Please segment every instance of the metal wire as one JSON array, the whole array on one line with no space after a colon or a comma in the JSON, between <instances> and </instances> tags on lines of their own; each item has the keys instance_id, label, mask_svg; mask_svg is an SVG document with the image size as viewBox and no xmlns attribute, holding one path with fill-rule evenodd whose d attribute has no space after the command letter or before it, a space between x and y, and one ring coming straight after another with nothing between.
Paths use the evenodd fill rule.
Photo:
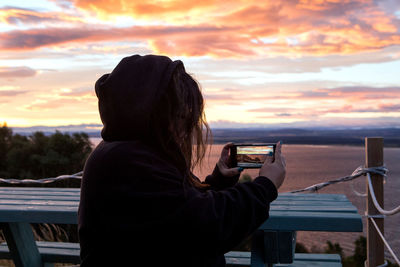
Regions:
<instances>
[{"instance_id":1,"label":"metal wire","mask_svg":"<svg viewBox=\"0 0 400 267\"><path fill-rule=\"evenodd\" d=\"M11 184L46 184L62 180L71 179L81 179L82 177L83 172L82 171L71 175L61 175L57 177L50 178L36 179L38 180L32 179L8 179L0 178L0 183Z\"/></svg>"},{"instance_id":2,"label":"metal wire","mask_svg":"<svg viewBox=\"0 0 400 267\"><path fill-rule=\"evenodd\" d=\"M366 168L362 166L359 166L351 175L332 180L325 182L312 185L303 189L295 190L288 193L296 193L309 191L311 192L315 192L329 185L353 180L359 177L368 173L372 173L381 175L385 177L388 170L385 166Z\"/></svg>"},{"instance_id":3,"label":"metal wire","mask_svg":"<svg viewBox=\"0 0 400 267\"><path fill-rule=\"evenodd\" d=\"M350 186L354 194L360 197L366 197L367 195L367 193L361 193L356 190L354 186L354 182L350 183Z\"/></svg>"},{"instance_id":4,"label":"metal wire","mask_svg":"<svg viewBox=\"0 0 400 267\"><path fill-rule=\"evenodd\" d=\"M395 255L393 251L387 242L385 238L378 227L374 219L374 218L369 217L369 218L373 224L375 228L385 245L392 256L398 265L400 266L400 262L396 255Z\"/></svg>"}]
</instances>

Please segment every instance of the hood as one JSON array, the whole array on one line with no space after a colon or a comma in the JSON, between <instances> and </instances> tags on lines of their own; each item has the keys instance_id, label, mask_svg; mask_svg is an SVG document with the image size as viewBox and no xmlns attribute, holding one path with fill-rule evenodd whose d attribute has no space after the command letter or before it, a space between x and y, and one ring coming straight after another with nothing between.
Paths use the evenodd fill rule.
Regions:
<instances>
[{"instance_id":1,"label":"hood","mask_svg":"<svg viewBox=\"0 0 400 267\"><path fill-rule=\"evenodd\" d=\"M145 138L148 133L150 123L150 115L162 95L166 90L174 71L180 64L183 68L183 63L179 60L173 61L169 58L164 56L148 55L145 56L135 55L129 57L123 58L111 73L103 75L95 84L95 89L98 100L99 110L101 119L104 126L101 132L102 138L106 141L115 141L132 140Z\"/></svg>"}]
</instances>

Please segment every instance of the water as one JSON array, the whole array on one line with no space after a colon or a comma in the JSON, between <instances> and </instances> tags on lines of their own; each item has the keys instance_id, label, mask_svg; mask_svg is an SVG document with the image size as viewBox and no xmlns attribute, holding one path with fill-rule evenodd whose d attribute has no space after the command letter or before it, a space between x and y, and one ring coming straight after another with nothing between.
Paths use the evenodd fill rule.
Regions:
<instances>
[{"instance_id":1,"label":"water","mask_svg":"<svg viewBox=\"0 0 400 267\"><path fill-rule=\"evenodd\" d=\"M345 176L350 175L358 166L363 165L365 160L364 147L338 146L287 145L283 145L282 152L286 159L287 167L287 173L285 181L278 192L285 192L306 187L310 185ZM366 223L363 218L364 229L364 233L298 232L297 241L303 243L308 249L316 252L322 251L327 240L339 243L344 250L346 255L352 255L354 247L354 242L361 234L366 236ZM389 170L389 175L386 183L384 187L385 193L384 197L385 209L391 209L400 204L400 199L398 195L400 192L400 148L384 148L384 161ZM396 214L385 219L385 236L397 255L400 255L400 214ZM354 194L349 184L353 182L348 182L329 186L321 190L320 193L332 193L345 194L348 198L358 209L362 216L365 212L365 199ZM202 179L212 171L218 159L223 145L213 145L209 155L205 160L202 168L195 169L195 174ZM365 192L365 178L361 177L353 183L358 192ZM245 170L244 173L248 173L253 177L257 176L259 170ZM100 139L92 140L96 145Z\"/></svg>"}]
</instances>

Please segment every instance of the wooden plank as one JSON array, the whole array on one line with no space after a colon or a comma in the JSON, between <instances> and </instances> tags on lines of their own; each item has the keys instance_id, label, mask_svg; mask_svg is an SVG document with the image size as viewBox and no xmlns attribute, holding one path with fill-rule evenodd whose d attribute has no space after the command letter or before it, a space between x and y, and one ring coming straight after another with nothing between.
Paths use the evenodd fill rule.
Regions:
<instances>
[{"instance_id":1,"label":"wooden plank","mask_svg":"<svg viewBox=\"0 0 400 267\"><path fill-rule=\"evenodd\" d=\"M17 195L19 196L13 195L0 195L0 200L5 199L18 199L25 200L23 199L29 200L27 199L36 200L59 200L64 201L62 200L71 201L79 201L80 197L78 196L65 196L61 195L53 196L49 196L23 195Z\"/></svg>"},{"instance_id":2,"label":"wooden plank","mask_svg":"<svg viewBox=\"0 0 400 267\"><path fill-rule=\"evenodd\" d=\"M342 264L337 262L314 262L300 261L296 261L291 264L276 264L272 266L277 267L342 267Z\"/></svg>"},{"instance_id":3,"label":"wooden plank","mask_svg":"<svg viewBox=\"0 0 400 267\"><path fill-rule=\"evenodd\" d=\"M335 262L341 262L341 258L340 255L336 254L318 254L300 253L296 253L295 256L295 260L298 261L316 261Z\"/></svg>"},{"instance_id":4,"label":"wooden plank","mask_svg":"<svg viewBox=\"0 0 400 267\"><path fill-rule=\"evenodd\" d=\"M260 230L256 230L253 234L252 236L251 257L251 266L254 267L265 267L265 254L266 252L264 248L264 231Z\"/></svg>"},{"instance_id":5,"label":"wooden plank","mask_svg":"<svg viewBox=\"0 0 400 267\"><path fill-rule=\"evenodd\" d=\"M241 258L239 257L245 258L249 258L249 260L251 256L251 252L245 251L232 251L225 253L225 257L232 257Z\"/></svg>"},{"instance_id":6,"label":"wooden plank","mask_svg":"<svg viewBox=\"0 0 400 267\"><path fill-rule=\"evenodd\" d=\"M233 266L237 267L241 267L250 266L250 258L241 258L227 257L225 258L226 262L226 266L229 267Z\"/></svg>"},{"instance_id":7,"label":"wooden plank","mask_svg":"<svg viewBox=\"0 0 400 267\"><path fill-rule=\"evenodd\" d=\"M367 223L367 266L372 267L384 264L384 244L377 231L371 221L368 218ZM366 167L375 167L382 166L384 162L383 149L383 138L365 138L365 163ZM383 209L384 205L383 176L375 174L371 174L371 181L375 194L376 200ZM366 180L366 189L367 193L366 204L366 209L367 215L380 215L373 202L369 188L367 178ZM384 218L375 218L375 221L380 231L384 234Z\"/></svg>"},{"instance_id":8,"label":"wooden plank","mask_svg":"<svg viewBox=\"0 0 400 267\"><path fill-rule=\"evenodd\" d=\"M31 209L28 207L21 207L18 209L10 209L6 210L3 206L0 205L0 222L19 222L42 223L49 223L72 224L77 224L77 208L72 208L66 207L60 208L48 207L45 209L42 208L38 209Z\"/></svg>"},{"instance_id":9,"label":"wooden plank","mask_svg":"<svg viewBox=\"0 0 400 267\"><path fill-rule=\"evenodd\" d=\"M36 242L40 254L43 261L46 262L69 263L80 263L80 248L78 243L54 242ZM11 255L8 248L6 244L0 244L0 258L7 259L11 259Z\"/></svg>"},{"instance_id":10,"label":"wooden plank","mask_svg":"<svg viewBox=\"0 0 400 267\"><path fill-rule=\"evenodd\" d=\"M9 248L11 256L13 260L16 267L42 267L43 263L40 254L36 245L31 227L28 223L3 223L2 226L3 232Z\"/></svg>"},{"instance_id":11,"label":"wooden plank","mask_svg":"<svg viewBox=\"0 0 400 267\"><path fill-rule=\"evenodd\" d=\"M66 192L73 192L78 193L80 192L80 188L61 188L43 187L0 187L0 193L2 190L11 191L47 191L49 192L54 191L59 192L63 191Z\"/></svg>"},{"instance_id":12,"label":"wooden plank","mask_svg":"<svg viewBox=\"0 0 400 267\"><path fill-rule=\"evenodd\" d=\"M259 238L263 238L263 244L259 244L263 247L261 248L264 252L263 257L263 262L267 263L265 264L271 263L275 263L279 262L279 244L278 235L277 231L264 231L264 236Z\"/></svg>"},{"instance_id":13,"label":"wooden plank","mask_svg":"<svg viewBox=\"0 0 400 267\"><path fill-rule=\"evenodd\" d=\"M33 206L73 206L71 207L79 206L79 202L77 201L64 201L44 200L8 200L3 199L1 200L1 205L14 205Z\"/></svg>"},{"instance_id":14,"label":"wooden plank","mask_svg":"<svg viewBox=\"0 0 400 267\"><path fill-rule=\"evenodd\" d=\"M0 194L15 195L31 195L50 196L56 196L61 194L65 196L77 196L80 194L77 192L59 191L16 191L2 190L1 189Z\"/></svg>"},{"instance_id":15,"label":"wooden plank","mask_svg":"<svg viewBox=\"0 0 400 267\"><path fill-rule=\"evenodd\" d=\"M302 193L297 193L293 194L289 193L279 193L277 200L284 199L289 199L293 198L300 199L316 199L335 200L348 200L346 196L343 194L325 194L307 193L308 194Z\"/></svg>"},{"instance_id":16,"label":"wooden plank","mask_svg":"<svg viewBox=\"0 0 400 267\"><path fill-rule=\"evenodd\" d=\"M351 213L357 213L358 211L356 207L352 206L344 206L340 207L336 206L319 206L317 207L304 205L294 206L289 206L285 205L283 206L275 206L271 207L271 210L276 211L282 211L303 212L307 211L324 212L330 212Z\"/></svg>"},{"instance_id":17,"label":"wooden plank","mask_svg":"<svg viewBox=\"0 0 400 267\"><path fill-rule=\"evenodd\" d=\"M278 234L278 239L279 263L292 263L294 259L296 240L296 232L292 231L279 231Z\"/></svg>"},{"instance_id":18,"label":"wooden plank","mask_svg":"<svg viewBox=\"0 0 400 267\"><path fill-rule=\"evenodd\" d=\"M349 232L362 232L362 224L361 215L354 213L342 213L334 212L336 213L324 212L302 212L280 211L275 211L271 210L269 219L261 225L259 229L269 230L312 231L326 231Z\"/></svg>"},{"instance_id":19,"label":"wooden plank","mask_svg":"<svg viewBox=\"0 0 400 267\"><path fill-rule=\"evenodd\" d=\"M347 201L332 201L312 200L283 200L281 201L275 201L271 203L271 206L278 205L306 205L315 206L322 205L329 206L348 205L352 205L351 202Z\"/></svg>"},{"instance_id":20,"label":"wooden plank","mask_svg":"<svg viewBox=\"0 0 400 267\"><path fill-rule=\"evenodd\" d=\"M341 259L339 255L337 254L316 254L296 253L294 257L294 262L291 264L277 264L273 266L278 267L304 267L309 266L322 267L326 266L327 267L338 267L342 266L341 263Z\"/></svg>"},{"instance_id":21,"label":"wooden plank","mask_svg":"<svg viewBox=\"0 0 400 267\"><path fill-rule=\"evenodd\" d=\"M61 242L41 241L36 241L38 248L58 248L65 249L80 250L80 245L79 243ZM8 251L8 247L6 243L0 243L0 247L1 251ZM233 255L237 257L241 255L239 254L235 254ZM243 252L246 253L251 253L249 252ZM245 257L245 255L242 256Z\"/></svg>"},{"instance_id":22,"label":"wooden plank","mask_svg":"<svg viewBox=\"0 0 400 267\"><path fill-rule=\"evenodd\" d=\"M80 245L79 243L61 242L52 242L42 241L38 241L36 242L39 248L60 248L67 249L65 248L74 249L80 249Z\"/></svg>"}]
</instances>

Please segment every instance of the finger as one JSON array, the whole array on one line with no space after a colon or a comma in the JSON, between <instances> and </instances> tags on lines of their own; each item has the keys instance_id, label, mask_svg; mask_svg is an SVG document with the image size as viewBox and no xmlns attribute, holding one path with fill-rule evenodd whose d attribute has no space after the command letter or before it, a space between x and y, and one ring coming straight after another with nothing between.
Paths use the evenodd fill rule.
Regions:
<instances>
[{"instance_id":1,"label":"finger","mask_svg":"<svg viewBox=\"0 0 400 267\"><path fill-rule=\"evenodd\" d=\"M277 151L280 155L281 153L282 141L278 141L276 144L276 153Z\"/></svg>"},{"instance_id":2,"label":"finger","mask_svg":"<svg viewBox=\"0 0 400 267\"><path fill-rule=\"evenodd\" d=\"M217 163L220 173L221 171L222 176L228 177L233 176L240 174L243 169L238 167L234 168L227 168L226 165L219 163Z\"/></svg>"},{"instance_id":3,"label":"finger","mask_svg":"<svg viewBox=\"0 0 400 267\"><path fill-rule=\"evenodd\" d=\"M286 161L284 156L282 154L281 157L281 161L283 166L286 167Z\"/></svg>"},{"instance_id":4,"label":"finger","mask_svg":"<svg viewBox=\"0 0 400 267\"><path fill-rule=\"evenodd\" d=\"M225 161L224 163L224 161L220 159L217 163L218 167L221 169L227 169L228 167L226 163Z\"/></svg>"},{"instance_id":5,"label":"finger","mask_svg":"<svg viewBox=\"0 0 400 267\"><path fill-rule=\"evenodd\" d=\"M275 161L280 162L282 162L281 149L281 142L278 142L276 145L275 157Z\"/></svg>"},{"instance_id":6,"label":"finger","mask_svg":"<svg viewBox=\"0 0 400 267\"><path fill-rule=\"evenodd\" d=\"M233 146L233 143L228 143L226 144L225 144L221 152L221 157L227 157L229 153L230 148Z\"/></svg>"}]
</instances>

